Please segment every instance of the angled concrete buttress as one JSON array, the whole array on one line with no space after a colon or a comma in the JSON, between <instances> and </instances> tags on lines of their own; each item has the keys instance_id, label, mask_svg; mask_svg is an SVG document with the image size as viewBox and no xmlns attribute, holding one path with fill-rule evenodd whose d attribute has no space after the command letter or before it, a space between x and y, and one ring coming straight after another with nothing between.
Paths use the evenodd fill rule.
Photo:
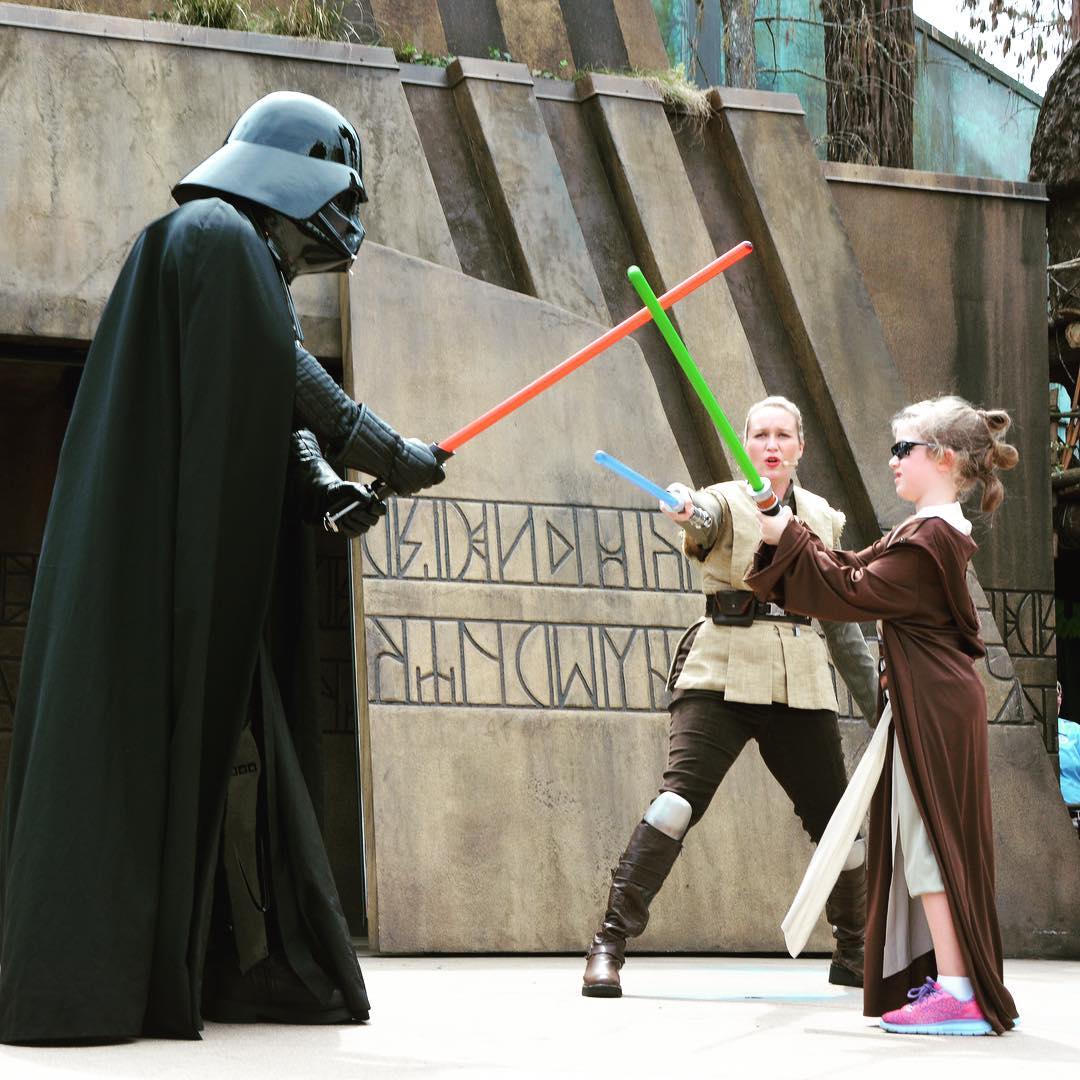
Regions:
<instances>
[{"instance_id":1,"label":"angled concrete buttress","mask_svg":"<svg viewBox=\"0 0 1080 1080\"><path fill-rule=\"evenodd\" d=\"M409 45L437 56L447 55L448 47L438 0L367 0L376 28L380 33L380 40L394 47Z\"/></svg>"},{"instance_id":2,"label":"angled concrete buttress","mask_svg":"<svg viewBox=\"0 0 1080 1080\"><path fill-rule=\"evenodd\" d=\"M504 236L521 290L580 315L606 323L610 316L533 92L532 76L524 65L460 58L447 71L463 126L468 136L484 187Z\"/></svg>"},{"instance_id":3,"label":"angled concrete buttress","mask_svg":"<svg viewBox=\"0 0 1080 1080\"><path fill-rule=\"evenodd\" d=\"M638 261L657 294L677 284L720 254L714 246L690 184L659 95L640 80L592 74L581 81L578 91L588 110L598 149ZM739 429L748 407L766 394L744 331L727 286L721 276L680 302L672 315L690 351L732 423ZM676 427L689 415L705 447L710 474L692 478L701 485L739 475L690 385L680 377L681 402L664 398L669 420ZM731 237L728 248L746 238Z\"/></svg>"},{"instance_id":4,"label":"angled concrete buttress","mask_svg":"<svg viewBox=\"0 0 1080 1080\"><path fill-rule=\"evenodd\" d=\"M710 100L721 113L721 151L747 217L761 240L755 254L766 266L774 301L778 306L839 467L854 489L856 511L868 533L895 525L908 512L897 499L886 463L891 439L890 419L908 400L840 216L811 145L802 109L796 97L722 88L711 91Z\"/></svg>"},{"instance_id":5,"label":"angled concrete buttress","mask_svg":"<svg viewBox=\"0 0 1080 1080\"><path fill-rule=\"evenodd\" d=\"M634 70L650 71L666 69L671 65L650 0L611 0L623 39L626 51L628 67Z\"/></svg>"},{"instance_id":6,"label":"angled concrete buttress","mask_svg":"<svg viewBox=\"0 0 1080 1080\"><path fill-rule=\"evenodd\" d=\"M527 4L518 0L496 0L507 49L511 56L526 62L531 69L545 70L562 77L571 76L575 70L572 51L558 0L528 0Z\"/></svg>"}]
</instances>

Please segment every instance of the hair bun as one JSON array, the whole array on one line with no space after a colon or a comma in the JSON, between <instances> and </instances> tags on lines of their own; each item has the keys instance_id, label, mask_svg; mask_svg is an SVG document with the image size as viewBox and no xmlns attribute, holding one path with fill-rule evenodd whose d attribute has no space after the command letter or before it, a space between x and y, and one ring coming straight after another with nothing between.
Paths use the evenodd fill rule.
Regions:
<instances>
[{"instance_id":1,"label":"hair bun","mask_svg":"<svg viewBox=\"0 0 1080 1080\"><path fill-rule=\"evenodd\" d=\"M995 442L993 449L993 466L999 469L1005 470L1012 469L1017 463L1019 459L1019 455L1017 449L1010 444L1002 442Z\"/></svg>"},{"instance_id":2,"label":"hair bun","mask_svg":"<svg viewBox=\"0 0 1080 1080\"><path fill-rule=\"evenodd\" d=\"M1001 438L1011 425L1011 418L1006 411L999 409L990 410L976 409L977 415L983 420L991 434L996 439Z\"/></svg>"}]
</instances>

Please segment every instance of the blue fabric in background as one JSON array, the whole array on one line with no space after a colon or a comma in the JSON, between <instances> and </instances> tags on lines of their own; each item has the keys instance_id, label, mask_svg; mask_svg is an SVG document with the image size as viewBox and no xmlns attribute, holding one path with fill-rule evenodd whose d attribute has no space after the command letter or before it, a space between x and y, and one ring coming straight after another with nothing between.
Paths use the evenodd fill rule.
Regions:
<instances>
[{"instance_id":1,"label":"blue fabric in background","mask_svg":"<svg viewBox=\"0 0 1080 1080\"><path fill-rule=\"evenodd\" d=\"M1060 783L1062 797L1068 805L1080 805L1080 725L1064 718L1058 717L1058 728Z\"/></svg>"}]
</instances>

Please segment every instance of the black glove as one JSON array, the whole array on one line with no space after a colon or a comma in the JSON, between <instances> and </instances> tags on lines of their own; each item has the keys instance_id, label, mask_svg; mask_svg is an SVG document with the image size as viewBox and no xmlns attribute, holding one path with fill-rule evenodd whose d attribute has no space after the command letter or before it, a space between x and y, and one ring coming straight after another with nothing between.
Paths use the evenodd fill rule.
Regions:
<instances>
[{"instance_id":1,"label":"black glove","mask_svg":"<svg viewBox=\"0 0 1080 1080\"><path fill-rule=\"evenodd\" d=\"M323 495L323 526L329 531L340 533L349 538L357 537L369 530L387 511L387 505L375 495L367 485L342 481L326 486Z\"/></svg>"},{"instance_id":2,"label":"black glove","mask_svg":"<svg viewBox=\"0 0 1080 1080\"><path fill-rule=\"evenodd\" d=\"M386 505L365 485L343 481L324 459L315 436L310 431L300 430L291 435L289 463L287 481L287 499L304 521L311 523L322 522L324 528L351 537L362 535L386 513ZM331 519L347 507L351 508L335 521Z\"/></svg>"},{"instance_id":3,"label":"black glove","mask_svg":"<svg viewBox=\"0 0 1080 1080\"><path fill-rule=\"evenodd\" d=\"M442 482L446 475L428 445L417 439L406 439L367 407L350 399L314 357L298 344L296 348L297 376L295 406L301 421L318 435L327 449L327 456L336 468L354 468L382 479L399 495L408 495Z\"/></svg>"},{"instance_id":4,"label":"black glove","mask_svg":"<svg viewBox=\"0 0 1080 1080\"><path fill-rule=\"evenodd\" d=\"M445 480L445 472L430 446L417 438L402 439L397 456L391 466L389 475L385 478L390 486L398 495L407 496L425 488L437 485Z\"/></svg>"}]
</instances>

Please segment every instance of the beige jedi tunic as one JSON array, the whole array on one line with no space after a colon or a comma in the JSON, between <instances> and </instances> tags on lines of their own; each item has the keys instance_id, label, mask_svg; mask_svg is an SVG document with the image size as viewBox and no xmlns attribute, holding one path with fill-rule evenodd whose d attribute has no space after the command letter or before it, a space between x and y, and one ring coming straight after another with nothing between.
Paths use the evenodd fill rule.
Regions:
<instances>
[{"instance_id":1,"label":"beige jedi tunic","mask_svg":"<svg viewBox=\"0 0 1080 1080\"><path fill-rule=\"evenodd\" d=\"M705 616L690 626L676 651L676 658L690 642L681 670L670 685L674 691L700 690L723 691L728 700L758 704L778 703L801 709L838 709L824 641L811 627L760 619L748 627L718 626ZM694 503L711 513L715 524L707 531L685 524L685 544L688 554L701 560L702 589L706 594L726 590L747 590L745 575L750 569L760 537L755 505L743 481L730 481L693 492ZM822 623L834 661L870 723L876 712L876 670L857 624ZM794 485L785 500L800 519L831 548L838 545L846 517L821 497Z\"/></svg>"}]
</instances>

